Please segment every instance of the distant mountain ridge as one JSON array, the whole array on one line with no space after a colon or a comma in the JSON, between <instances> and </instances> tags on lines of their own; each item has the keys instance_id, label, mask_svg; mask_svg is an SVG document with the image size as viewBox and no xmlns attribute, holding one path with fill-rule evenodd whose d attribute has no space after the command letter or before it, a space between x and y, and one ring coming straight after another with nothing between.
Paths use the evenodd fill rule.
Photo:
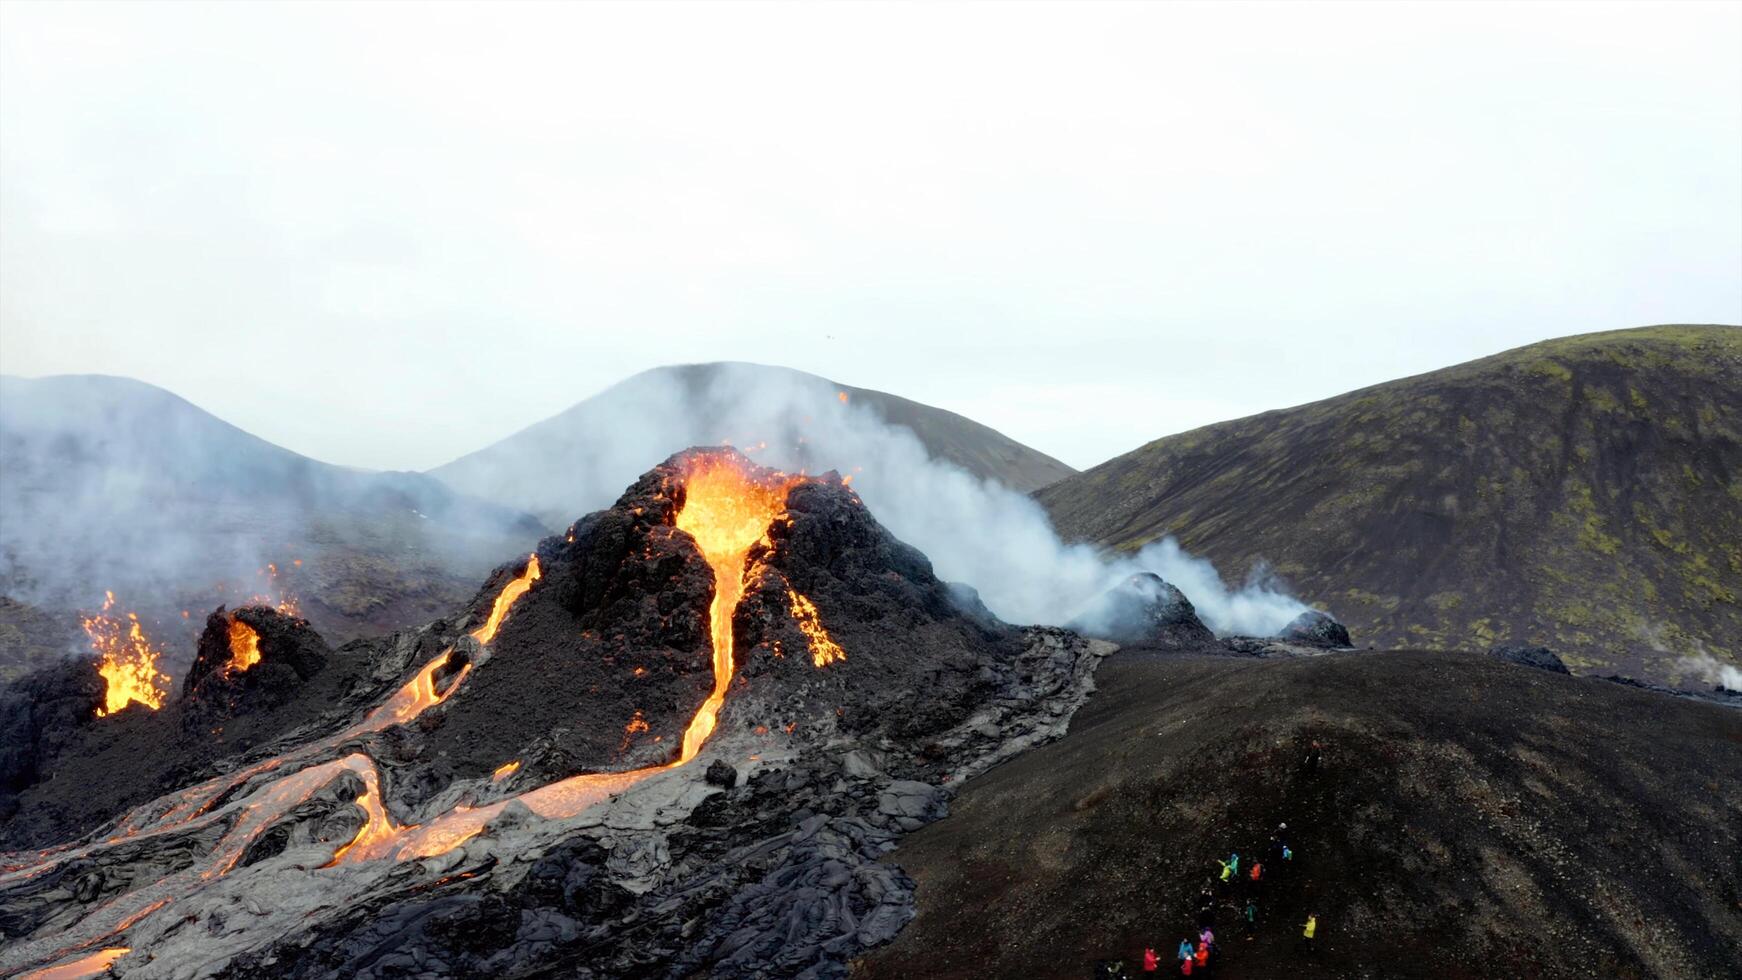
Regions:
<instances>
[{"instance_id":1,"label":"distant mountain ridge","mask_svg":"<svg viewBox=\"0 0 1742 980\"><path fill-rule=\"evenodd\" d=\"M608 503L623 484L663 456L690 446L731 442L779 465L847 468L862 461L858 445L878 423L907 431L931 458L951 463L979 478L994 480L1026 493L1073 474L1073 468L966 417L891 394L844 385L793 369L735 362L665 366L642 372L491 445L427 472L459 491L524 509L557 526Z\"/></svg>"},{"instance_id":2,"label":"distant mountain ridge","mask_svg":"<svg viewBox=\"0 0 1742 980\"><path fill-rule=\"evenodd\" d=\"M273 585L256 574L267 562L283 566L281 584L296 593L308 617L337 638L378 630L435 614L471 593L483 572L545 533L541 524L522 512L465 497L423 474L367 472L321 463L250 435L163 389L133 379L91 375L29 379L0 375L0 591L45 610L95 608L112 588L123 603L178 620L184 607L195 613Z\"/></svg>"},{"instance_id":3,"label":"distant mountain ridge","mask_svg":"<svg viewBox=\"0 0 1742 980\"><path fill-rule=\"evenodd\" d=\"M1707 685L1694 661L1738 662L1742 643L1742 327L1662 326L1567 337L1324 400L1162 438L1037 493L1066 536L1125 550L1169 534L1235 576L1265 561L1302 593L1325 598L1363 646L1479 648L1498 642L1547 644L1585 672L1616 670L1658 680Z\"/></svg>"}]
</instances>

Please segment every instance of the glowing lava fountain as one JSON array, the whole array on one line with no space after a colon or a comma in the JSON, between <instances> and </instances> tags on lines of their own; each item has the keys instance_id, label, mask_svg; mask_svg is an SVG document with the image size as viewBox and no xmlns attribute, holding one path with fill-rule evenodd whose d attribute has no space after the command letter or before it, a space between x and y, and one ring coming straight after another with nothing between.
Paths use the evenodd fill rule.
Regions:
<instances>
[{"instance_id":1,"label":"glowing lava fountain","mask_svg":"<svg viewBox=\"0 0 1742 980\"><path fill-rule=\"evenodd\" d=\"M781 477L767 484L754 482L737 466L725 461L703 459L688 473L684 502L674 521L677 528L690 534L715 574L715 593L710 609L714 683L713 690L685 731L681 754L674 767L692 760L716 727L718 714L734 672L733 616L744 593L745 567L751 547L764 538L771 523L784 512L787 493L799 479Z\"/></svg>"},{"instance_id":2,"label":"glowing lava fountain","mask_svg":"<svg viewBox=\"0 0 1742 980\"><path fill-rule=\"evenodd\" d=\"M238 619L232 617L228 629L228 641L232 656L227 668L237 672L244 672L259 662L261 658L259 647L259 635L252 627Z\"/></svg>"},{"instance_id":3,"label":"glowing lava fountain","mask_svg":"<svg viewBox=\"0 0 1742 980\"><path fill-rule=\"evenodd\" d=\"M99 657L98 669L106 684L105 704L96 711L97 717L106 717L135 702L154 710L161 708L167 696L170 678L156 667L161 652L151 645L135 613L126 613L124 618L107 615L116 603L113 591L105 593L105 601L100 614L82 619L82 625Z\"/></svg>"}]
</instances>

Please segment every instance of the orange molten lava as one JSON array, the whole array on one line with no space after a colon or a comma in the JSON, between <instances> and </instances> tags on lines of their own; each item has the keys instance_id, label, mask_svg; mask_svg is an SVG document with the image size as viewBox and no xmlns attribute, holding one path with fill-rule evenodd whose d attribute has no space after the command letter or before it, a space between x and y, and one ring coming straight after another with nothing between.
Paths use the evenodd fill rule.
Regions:
<instances>
[{"instance_id":1,"label":"orange molten lava","mask_svg":"<svg viewBox=\"0 0 1742 980\"><path fill-rule=\"evenodd\" d=\"M791 615L800 629L806 636L815 667L821 668L846 657L845 651L834 641L823 626L813 603L807 597L789 589L788 594Z\"/></svg>"},{"instance_id":2,"label":"orange molten lava","mask_svg":"<svg viewBox=\"0 0 1742 980\"><path fill-rule=\"evenodd\" d=\"M101 950L64 963L24 974L21 980L82 980L106 974L114 962L132 950L126 947L115 947Z\"/></svg>"},{"instance_id":3,"label":"orange molten lava","mask_svg":"<svg viewBox=\"0 0 1742 980\"><path fill-rule=\"evenodd\" d=\"M516 600L531 588L532 584L542 576L537 555L533 554L530 558L526 570L519 576L508 583L495 599L491 612L485 624L473 631L471 635L482 645L487 645L492 641L501 623Z\"/></svg>"},{"instance_id":4,"label":"orange molten lava","mask_svg":"<svg viewBox=\"0 0 1742 980\"><path fill-rule=\"evenodd\" d=\"M348 851L360 846L366 851L379 843L391 841L402 829L394 827L381 801L378 770L371 763L359 773L365 784L365 790L354 802L365 811L365 823L353 839L335 852L328 866L338 865Z\"/></svg>"},{"instance_id":5,"label":"orange molten lava","mask_svg":"<svg viewBox=\"0 0 1742 980\"><path fill-rule=\"evenodd\" d=\"M734 672L732 618L742 596L749 550L764 537L770 524L784 512L787 490L804 478L779 475L769 482L757 482L730 461L702 460L685 476L685 501L674 524L691 535L715 573L715 595L710 608L714 688L686 729L680 756L666 765L625 772L584 774L559 780L513 798L546 819L568 818L662 770L683 766L694 758L717 726L718 714ZM403 860L443 854L477 835L510 801L505 799L481 807L457 806L422 826L392 827L388 815L371 808L366 795L359 800L369 817L357 840L342 849L333 861L365 861L390 856ZM634 731L646 720L632 719L625 731Z\"/></svg>"},{"instance_id":6,"label":"orange molten lava","mask_svg":"<svg viewBox=\"0 0 1742 980\"><path fill-rule=\"evenodd\" d=\"M230 670L237 672L245 671L260 661L259 635L252 627L238 619L232 618L228 630L229 645L232 656L228 666Z\"/></svg>"},{"instance_id":7,"label":"orange molten lava","mask_svg":"<svg viewBox=\"0 0 1742 980\"><path fill-rule=\"evenodd\" d=\"M713 690L685 731L681 753L674 767L693 759L717 725L718 714L733 675L733 616L743 593L745 566L750 548L764 538L769 525L785 510L785 498L796 479L784 477L768 484L753 482L736 464L708 458L697 464L687 475L685 501L675 520L676 527L690 534L715 573L715 593L710 609L714 675Z\"/></svg>"},{"instance_id":8,"label":"orange molten lava","mask_svg":"<svg viewBox=\"0 0 1742 980\"><path fill-rule=\"evenodd\" d=\"M82 619L82 625L99 657L98 670L106 683L105 704L96 711L98 717L104 717L120 710L132 701L154 710L159 709L166 699L170 677L157 669L158 652L146 637L136 614L129 612L124 619L106 614L116 605L113 593L107 591L102 613Z\"/></svg>"},{"instance_id":9,"label":"orange molten lava","mask_svg":"<svg viewBox=\"0 0 1742 980\"><path fill-rule=\"evenodd\" d=\"M510 776L520 768L521 764L520 760L512 760L493 771L492 776L492 782L498 782Z\"/></svg>"}]
</instances>

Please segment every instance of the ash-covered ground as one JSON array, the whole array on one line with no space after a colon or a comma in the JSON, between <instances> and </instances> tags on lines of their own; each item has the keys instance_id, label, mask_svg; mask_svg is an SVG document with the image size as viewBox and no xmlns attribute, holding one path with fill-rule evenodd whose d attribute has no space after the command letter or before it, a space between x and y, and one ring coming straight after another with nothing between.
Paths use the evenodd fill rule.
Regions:
<instances>
[{"instance_id":1,"label":"ash-covered ground","mask_svg":"<svg viewBox=\"0 0 1742 980\"><path fill-rule=\"evenodd\" d=\"M0 844L0 972L81 961L109 950L121 977L841 976L850 957L891 939L912 914L913 885L898 866L879 862L902 835L938 817L961 780L1063 731L1110 646L1063 630L1009 627L933 574L926 558L885 531L842 479L776 475L727 450L690 450L647 473L619 501L497 570L465 611L417 630L331 649L304 623L260 608L213 613L182 697L153 712L136 705L108 718L92 717L103 687L87 664L31 677L10 692L0 714L8 735ZM723 683L710 630L720 557L679 527L697 466L726 465L778 504L740 560L743 595L731 610L731 654ZM239 623L254 631L259 659L248 666L231 635Z\"/></svg>"}]
</instances>

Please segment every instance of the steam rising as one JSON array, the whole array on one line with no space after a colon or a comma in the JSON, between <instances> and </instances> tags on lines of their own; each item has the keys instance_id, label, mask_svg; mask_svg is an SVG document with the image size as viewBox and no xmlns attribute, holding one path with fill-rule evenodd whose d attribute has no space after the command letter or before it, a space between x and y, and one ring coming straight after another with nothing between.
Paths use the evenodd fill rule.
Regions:
<instances>
[{"instance_id":1,"label":"steam rising","mask_svg":"<svg viewBox=\"0 0 1742 980\"><path fill-rule=\"evenodd\" d=\"M157 622L248 594L262 566L304 556L298 588L317 627L349 632L389 595L441 587L468 592L485 570L580 516L607 506L642 473L681 448L730 442L760 462L791 471L845 473L880 521L930 557L940 578L972 585L993 612L1010 622L1058 624L1078 616L1089 601L1137 570L1153 571L1179 587L1214 631L1271 635L1306 607L1260 580L1230 589L1209 563L1185 553L1171 538L1118 558L1060 541L1042 508L1027 496L931 456L910 428L885 421L885 412L927 429L928 439L964 457L1018 465L1013 444L971 421L785 369L727 364L651 370L432 475L474 500L420 474L366 473L323 464L264 442L155 387L119 377L0 379L0 592L51 608L92 607L107 587L122 590ZM538 514L544 526L511 507Z\"/></svg>"},{"instance_id":2,"label":"steam rising","mask_svg":"<svg viewBox=\"0 0 1742 980\"><path fill-rule=\"evenodd\" d=\"M627 484L668 454L690 446L730 442L767 466L814 472L832 469L845 473L877 518L897 536L929 555L940 578L974 586L989 609L1008 622L1058 624L1074 618L1090 600L1138 570L1153 571L1185 592L1206 624L1219 633L1274 634L1307 606L1262 580L1231 589L1208 562L1185 553L1172 538L1156 542L1133 556L1110 558L1091 547L1061 543L1042 507L1027 496L932 457L909 427L888 424L865 397L841 398L842 388L801 372L744 364L717 364L654 370L631 378L598 396L480 452L432 472L460 490L530 510L555 527L610 504ZM966 441L990 431L946 415L941 427L960 421L960 429L932 433L937 439Z\"/></svg>"},{"instance_id":3,"label":"steam rising","mask_svg":"<svg viewBox=\"0 0 1742 980\"><path fill-rule=\"evenodd\" d=\"M1742 692L1742 669L1720 661L1709 653L1702 652L1698 655L1683 657L1676 666L1681 669L1694 672L1706 682L1728 690Z\"/></svg>"}]
</instances>

